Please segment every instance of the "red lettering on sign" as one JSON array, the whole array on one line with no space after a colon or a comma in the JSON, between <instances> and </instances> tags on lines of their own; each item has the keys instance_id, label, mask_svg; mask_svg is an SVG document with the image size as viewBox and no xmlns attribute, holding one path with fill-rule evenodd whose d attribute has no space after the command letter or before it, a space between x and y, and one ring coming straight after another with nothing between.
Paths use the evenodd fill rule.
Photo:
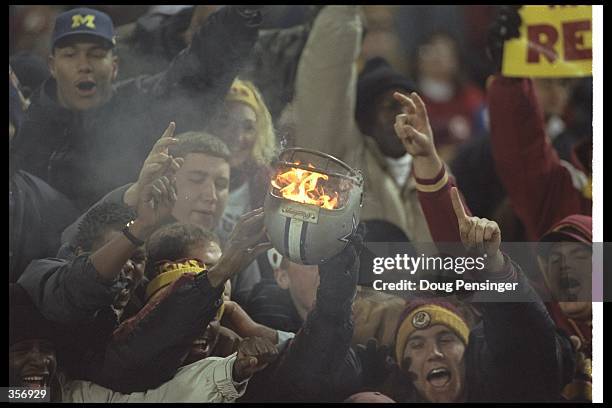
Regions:
<instances>
[{"instance_id":1,"label":"red lettering on sign","mask_svg":"<svg viewBox=\"0 0 612 408\"><path fill-rule=\"evenodd\" d=\"M591 31L591 20L585 20L583 21L569 22L562 24L564 45L564 58L569 61L574 60L579 60L592 59L592 48L584 48L584 35L582 32L587 31Z\"/></svg>"},{"instance_id":2,"label":"red lettering on sign","mask_svg":"<svg viewBox=\"0 0 612 408\"><path fill-rule=\"evenodd\" d=\"M527 63L539 63L540 59L540 55L543 55L551 64L559 57L554 49L554 45L558 39L558 34L555 28L552 26L544 24L527 26L528 49L527 58Z\"/></svg>"}]
</instances>

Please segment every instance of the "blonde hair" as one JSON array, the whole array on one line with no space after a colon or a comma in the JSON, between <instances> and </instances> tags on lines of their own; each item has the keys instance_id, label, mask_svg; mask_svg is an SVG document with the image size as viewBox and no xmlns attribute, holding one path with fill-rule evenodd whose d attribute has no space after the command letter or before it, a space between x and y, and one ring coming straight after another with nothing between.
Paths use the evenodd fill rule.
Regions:
<instances>
[{"instance_id":1,"label":"blonde hair","mask_svg":"<svg viewBox=\"0 0 612 408\"><path fill-rule=\"evenodd\" d=\"M254 99L255 103L253 103L249 100L244 100L239 97L232 97L231 89L225 101L239 102L243 102L255 110L256 118L256 139L251 155L257 165L269 165L277 152L275 131L270 113L261 94L257 88L251 81L243 80L237 78L232 86L232 90L236 87L247 88L250 94L248 99Z\"/></svg>"}]
</instances>

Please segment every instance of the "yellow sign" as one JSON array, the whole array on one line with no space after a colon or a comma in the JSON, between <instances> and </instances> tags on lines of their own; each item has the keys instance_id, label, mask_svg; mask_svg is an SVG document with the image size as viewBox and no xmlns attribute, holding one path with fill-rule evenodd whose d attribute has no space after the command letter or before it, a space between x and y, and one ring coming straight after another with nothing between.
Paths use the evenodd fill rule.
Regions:
<instances>
[{"instance_id":1,"label":"yellow sign","mask_svg":"<svg viewBox=\"0 0 612 408\"><path fill-rule=\"evenodd\" d=\"M72 24L71 28L77 28L84 24L89 28L94 29L96 28L94 21L95 19L95 15L87 15L83 16L79 14L72 16Z\"/></svg>"},{"instance_id":2,"label":"yellow sign","mask_svg":"<svg viewBox=\"0 0 612 408\"><path fill-rule=\"evenodd\" d=\"M592 75L592 15L591 6L546 5L544 6L523 6L519 11L522 18L522 24L520 28L520 38L510 40L505 43L502 68L502 72L505 76L514 77L581 77Z\"/></svg>"}]
</instances>

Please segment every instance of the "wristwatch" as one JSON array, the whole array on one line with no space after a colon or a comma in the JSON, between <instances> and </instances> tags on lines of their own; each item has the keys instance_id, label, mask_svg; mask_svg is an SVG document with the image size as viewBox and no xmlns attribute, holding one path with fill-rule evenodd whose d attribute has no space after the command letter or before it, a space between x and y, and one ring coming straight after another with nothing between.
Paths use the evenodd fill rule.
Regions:
<instances>
[{"instance_id":1,"label":"wristwatch","mask_svg":"<svg viewBox=\"0 0 612 408\"><path fill-rule=\"evenodd\" d=\"M138 238L129 231L129 227L133 225L135 221L133 220L129 222L128 222L125 227L121 230L123 234L131 243L137 247L139 247L145 244L146 243L142 240Z\"/></svg>"}]
</instances>

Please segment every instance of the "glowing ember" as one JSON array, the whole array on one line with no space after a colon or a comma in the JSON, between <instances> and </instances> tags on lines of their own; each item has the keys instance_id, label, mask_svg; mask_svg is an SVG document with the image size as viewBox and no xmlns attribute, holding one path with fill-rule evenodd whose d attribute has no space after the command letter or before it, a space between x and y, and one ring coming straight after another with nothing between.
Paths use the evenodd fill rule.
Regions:
<instances>
[{"instance_id":1,"label":"glowing ember","mask_svg":"<svg viewBox=\"0 0 612 408\"><path fill-rule=\"evenodd\" d=\"M319 180L328 180L330 176L316 172L292 167L288 171L278 174L275 180L271 180L272 186L278 189L283 198L302 203L315 205L327 209L333 209L337 208L338 202L338 193L334 192L332 197L325 192ZM310 163L308 167L315 168Z\"/></svg>"}]
</instances>

